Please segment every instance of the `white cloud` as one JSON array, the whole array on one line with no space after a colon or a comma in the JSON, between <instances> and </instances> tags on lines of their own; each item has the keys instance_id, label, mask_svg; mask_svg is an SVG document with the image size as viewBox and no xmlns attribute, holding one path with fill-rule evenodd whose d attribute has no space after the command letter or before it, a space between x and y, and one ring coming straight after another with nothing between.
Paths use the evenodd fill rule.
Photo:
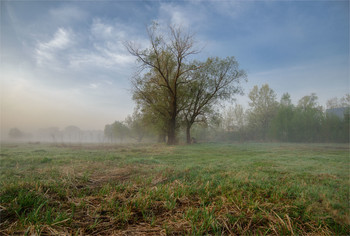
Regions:
<instances>
[{"instance_id":1,"label":"white cloud","mask_svg":"<svg viewBox=\"0 0 350 236\"><path fill-rule=\"evenodd\" d=\"M49 50L62 49L66 48L69 45L70 41L70 36L68 31L62 28L59 28L56 32L53 39L46 43L39 43L39 48L45 50Z\"/></svg>"},{"instance_id":2,"label":"white cloud","mask_svg":"<svg viewBox=\"0 0 350 236\"><path fill-rule=\"evenodd\" d=\"M159 10L161 19L160 20L168 24L177 25L182 27L187 28L190 26L190 22L189 18L185 15L185 9L184 9L179 6L175 6L171 4L166 4L166 3L161 5Z\"/></svg>"},{"instance_id":3,"label":"white cloud","mask_svg":"<svg viewBox=\"0 0 350 236\"><path fill-rule=\"evenodd\" d=\"M59 52L68 48L72 46L73 44L73 36L71 32L70 31L63 28L58 28L54 35L52 39L47 42L39 42L36 46L35 52L36 54L36 60L38 65L44 65L44 64L56 61L58 59L57 56Z\"/></svg>"},{"instance_id":4,"label":"white cloud","mask_svg":"<svg viewBox=\"0 0 350 236\"><path fill-rule=\"evenodd\" d=\"M115 22L106 22L96 17L91 24L86 44L85 48L78 48L75 53L68 54L69 66L77 70L89 67L90 68L95 68L97 67L105 69L111 69L118 68L118 69L130 66L135 60L127 51L123 43L133 30Z\"/></svg>"},{"instance_id":5,"label":"white cloud","mask_svg":"<svg viewBox=\"0 0 350 236\"><path fill-rule=\"evenodd\" d=\"M170 24L179 26L186 29L196 29L199 27L205 27L206 17L208 10L201 5L194 2L186 4L182 4L162 3L159 8L159 15L157 21L162 25L166 26Z\"/></svg>"},{"instance_id":6,"label":"white cloud","mask_svg":"<svg viewBox=\"0 0 350 236\"><path fill-rule=\"evenodd\" d=\"M118 70L125 68L127 68L134 62L134 58L130 55L125 53L121 53L117 51L112 51L107 49L103 49L98 47L91 52L85 52L85 51L78 53L70 55L68 59L69 61L69 67L76 70L82 70L85 68L96 68Z\"/></svg>"},{"instance_id":7,"label":"white cloud","mask_svg":"<svg viewBox=\"0 0 350 236\"><path fill-rule=\"evenodd\" d=\"M99 18L94 18L91 27L91 32L93 37L97 39L101 39L116 40L125 39L126 34L125 30L127 30L127 28L123 25L117 23L111 24L104 22Z\"/></svg>"},{"instance_id":8,"label":"white cloud","mask_svg":"<svg viewBox=\"0 0 350 236\"><path fill-rule=\"evenodd\" d=\"M37 43L35 49L35 57L37 65L44 67L49 70L54 69L54 70L72 68L76 71L95 68L108 69L118 68L116 69L126 68L135 62L135 58L130 55L123 44L128 39L127 35L133 34L133 30L121 24L104 22L100 19L96 17L93 21L88 31L84 33L80 32L73 32L73 30L60 27L56 31L51 39L46 41L42 40Z\"/></svg>"},{"instance_id":9,"label":"white cloud","mask_svg":"<svg viewBox=\"0 0 350 236\"><path fill-rule=\"evenodd\" d=\"M99 83L90 83L89 86L89 88L93 89L97 89L100 85Z\"/></svg>"}]
</instances>

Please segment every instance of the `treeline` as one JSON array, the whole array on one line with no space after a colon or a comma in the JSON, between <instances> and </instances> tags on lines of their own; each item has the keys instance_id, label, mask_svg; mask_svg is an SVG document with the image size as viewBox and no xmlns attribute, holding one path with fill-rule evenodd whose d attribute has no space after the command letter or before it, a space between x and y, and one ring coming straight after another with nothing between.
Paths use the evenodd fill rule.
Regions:
<instances>
[{"instance_id":1,"label":"treeline","mask_svg":"<svg viewBox=\"0 0 350 236\"><path fill-rule=\"evenodd\" d=\"M334 98L328 101L326 109L318 104L318 97L314 94L307 95L301 98L297 104L293 104L288 93L283 94L279 102L277 99L276 93L266 84L260 87L256 86L248 93L249 101L249 107L245 110L242 105L238 104L227 107L221 111L213 111L207 114L203 119L192 126L191 131L194 140L203 142L218 141L259 141L268 142L272 141L285 142L349 142L349 116L350 98L349 93L340 99ZM134 140L140 142L145 140L154 141L165 142L167 138L162 135L161 128L156 126L160 122L151 118L142 113L137 108L133 115L129 116L124 122L117 121L105 127L105 135L110 142L122 142ZM186 139L186 126L179 126L179 131L177 136L177 140L184 143Z\"/></svg>"},{"instance_id":2,"label":"treeline","mask_svg":"<svg viewBox=\"0 0 350 236\"><path fill-rule=\"evenodd\" d=\"M349 116L350 98L349 93L340 99L334 98L328 101L326 109L319 105L317 101L318 97L314 94L308 95L301 98L297 104L293 104L288 93L283 94L279 102L277 101L275 92L266 84L259 88L256 85L249 94L249 108L245 111L242 106L238 104L226 108L217 119L204 129L202 125L197 126L193 134L204 140L211 140L222 141L226 140L235 141L269 141L292 142L349 142Z\"/></svg>"}]
</instances>

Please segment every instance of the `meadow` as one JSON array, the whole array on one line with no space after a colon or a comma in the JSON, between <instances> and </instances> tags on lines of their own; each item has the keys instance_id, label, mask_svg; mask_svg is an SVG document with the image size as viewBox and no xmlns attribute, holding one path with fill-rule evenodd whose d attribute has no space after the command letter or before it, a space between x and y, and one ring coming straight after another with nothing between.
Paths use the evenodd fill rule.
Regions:
<instances>
[{"instance_id":1,"label":"meadow","mask_svg":"<svg viewBox=\"0 0 350 236\"><path fill-rule=\"evenodd\" d=\"M0 155L0 234L7 235L19 234L100 235L204 235L242 235L246 234L277 235L311 234L316 235L350 235L349 178L349 144L319 144L247 143L223 144L211 143L205 144L170 146L158 144L125 144L121 145L109 144L2 144Z\"/></svg>"}]
</instances>

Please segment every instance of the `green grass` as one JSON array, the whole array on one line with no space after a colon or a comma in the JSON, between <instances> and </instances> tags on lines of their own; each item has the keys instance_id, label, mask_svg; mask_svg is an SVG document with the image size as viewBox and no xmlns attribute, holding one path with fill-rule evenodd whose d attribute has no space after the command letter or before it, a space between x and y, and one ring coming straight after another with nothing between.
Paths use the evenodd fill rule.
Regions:
<instances>
[{"instance_id":1,"label":"green grass","mask_svg":"<svg viewBox=\"0 0 350 236\"><path fill-rule=\"evenodd\" d=\"M344 144L290 144L270 143L266 144L247 143L243 144L199 144L188 146L170 146L150 144L128 145L97 145L2 144L0 155L0 234L162 234L218 235L227 234L292 235L290 234L345 235L350 234L349 196L350 178L349 146Z\"/></svg>"}]
</instances>

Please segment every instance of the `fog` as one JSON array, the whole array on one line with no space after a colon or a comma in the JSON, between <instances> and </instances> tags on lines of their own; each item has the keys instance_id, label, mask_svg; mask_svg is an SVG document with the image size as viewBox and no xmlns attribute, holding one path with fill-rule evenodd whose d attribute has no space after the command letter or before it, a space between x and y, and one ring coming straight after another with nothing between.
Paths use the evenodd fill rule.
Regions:
<instances>
[{"instance_id":1,"label":"fog","mask_svg":"<svg viewBox=\"0 0 350 236\"><path fill-rule=\"evenodd\" d=\"M83 130L103 130L106 124L115 120L123 120L126 116L132 112L133 106L130 96L127 91L118 92L118 96L110 96L114 98L111 104L99 103L95 101L91 101L94 97L86 97L90 91L78 90L73 91L67 90L56 90L45 88L40 88L22 81L18 81L1 81L4 86L1 90L1 108L0 112L1 116L0 122L1 132L1 141L8 140L8 136L10 129L17 128L25 133L31 133L29 140L33 140L37 139L41 141L45 139L40 134L39 130L43 130L52 127L58 127L59 130L64 130L66 126L74 125ZM125 100L123 105L118 104L122 101ZM93 141L100 141L96 137ZM47 141L53 141L50 137ZM126 97L122 99L120 97Z\"/></svg>"},{"instance_id":2,"label":"fog","mask_svg":"<svg viewBox=\"0 0 350 236\"><path fill-rule=\"evenodd\" d=\"M96 132L103 132L104 125L106 124L114 119L120 117L121 119L126 116L120 115L116 112L112 112L108 114L100 112L95 112L75 110L63 109L65 110L56 110L53 108L48 109L31 106L21 108L20 106L14 106L16 112L12 110L2 109L1 114L1 141L8 140L8 134L12 128L17 128L28 135L24 139L40 141L67 141L67 135L61 134L57 134L53 140L51 134L47 131L54 130L63 131L65 128L74 124L82 130L82 140L74 139L74 141L91 141L102 142L101 138L95 135ZM93 138L89 136L91 132L95 134Z\"/></svg>"},{"instance_id":3,"label":"fog","mask_svg":"<svg viewBox=\"0 0 350 236\"><path fill-rule=\"evenodd\" d=\"M69 126L62 130L56 127L52 127L44 129L41 129L31 133L27 133L15 128L10 130L8 135L6 139L3 140L6 142L18 142L41 143L101 143L105 141L103 131L95 130L82 130L75 126Z\"/></svg>"},{"instance_id":4,"label":"fog","mask_svg":"<svg viewBox=\"0 0 350 236\"><path fill-rule=\"evenodd\" d=\"M317 94L311 94L300 98L298 102L292 103L290 97L286 100L276 97L260 97L259 100L266 101L270 100L271 104L267 106L249 107L246 103L240 104L238 99L233 103L226 102L224 107L219 107L216 113L207 114L206 122L195 123L191 129L191 135L197 142L244 142L248 141L269 142L274 141L281 142L349 142L349 124L348 120L349 104L349 95L329 99L327 105L319 104ZM130 106L130 113L117 111L106 112L97 106L89 109L67 104L66 108L61 105L55 106L49 103L37 101L33 103L35 97L25 99L20 103L10 103L17 101L9 99L2 102L1 115L1 142L57 143L125 143L166 141L166 135L159 133L159 125L142 120L142 114L134 115ZM179 126L177 130L177 143L185 143L186 137L184 126ZM244 101L248 99L248 95L236 96ZM15 98L20 99L20 95ZM164 135L161 139L159 135Z\"/></svg>"}]
</instances>

